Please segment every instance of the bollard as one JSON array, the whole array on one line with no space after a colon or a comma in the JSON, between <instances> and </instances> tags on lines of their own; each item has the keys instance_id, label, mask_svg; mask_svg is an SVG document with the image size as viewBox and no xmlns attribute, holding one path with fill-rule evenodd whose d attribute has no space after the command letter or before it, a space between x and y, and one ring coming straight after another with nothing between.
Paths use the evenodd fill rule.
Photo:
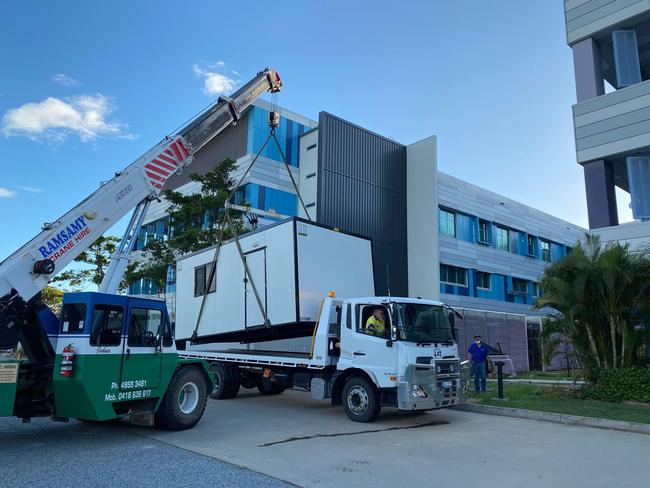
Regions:
<instances>
[{"instance_id":1,"label":"bollard","mask_svg":"<svg viewBox=\"0 0 650 488\"><path fill-rule=\"evenodd\" d=\"M497 361L494 363L497 367L498 387L498 396L499 400L504 398L503 393L503 367L505 363L501 361Z\"/></svg>"}]
</instances>

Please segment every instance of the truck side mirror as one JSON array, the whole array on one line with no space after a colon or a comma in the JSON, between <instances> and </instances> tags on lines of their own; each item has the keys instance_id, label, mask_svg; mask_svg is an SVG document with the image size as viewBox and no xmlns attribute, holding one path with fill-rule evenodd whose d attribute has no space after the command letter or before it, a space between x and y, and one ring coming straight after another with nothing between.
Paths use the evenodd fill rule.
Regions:
<instances>
[{"instance_id":1,"label":"truck side mirror","mask_svg":"<svg viewBox=\"0 0 650 488\"><path fill-rule=\"evenodd\" d=\"M162 348L163 338L161 334L158 334L155 338L154 344L156 352L162 352Z\"/></svg>"}]
</instances>

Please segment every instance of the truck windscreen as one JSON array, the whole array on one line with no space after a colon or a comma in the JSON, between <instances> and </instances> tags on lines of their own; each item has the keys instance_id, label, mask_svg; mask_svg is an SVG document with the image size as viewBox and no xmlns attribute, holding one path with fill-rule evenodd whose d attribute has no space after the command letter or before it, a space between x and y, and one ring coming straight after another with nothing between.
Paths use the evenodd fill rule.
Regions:
<instances>
[{"instance_id":1,"label":"truck windscreen","mask_svg":"<svg viewBox=\"0 0 650 488\"><path fill-rule=\"evenodd\" d=\"M398 328L400 332L400 339L411 342L422 343L449 343L454 341L453 333L447 312L441 306L407 303L396 303L397 312L399 317Z\"/></svg>"}]
</instances>

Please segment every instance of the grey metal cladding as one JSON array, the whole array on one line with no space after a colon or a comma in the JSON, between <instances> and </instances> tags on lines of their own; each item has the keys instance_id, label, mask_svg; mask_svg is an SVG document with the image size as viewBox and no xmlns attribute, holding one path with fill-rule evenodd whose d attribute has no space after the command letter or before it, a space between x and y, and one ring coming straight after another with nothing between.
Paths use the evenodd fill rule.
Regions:
<instances>
[{"instance_id":1,"label":"grey metal cladding","mask_svg":"<svg viewBox=\"0 0 650 488\"><path fill-rule=\"evenodd\" d=\"M565 23L568 43L572 44L582 39L592 36L602 34L638 15L646 14L649 9L647 0L565 0Z\"/></svg>"},{"instance_id":2,"label":"grey metal cladding","mask_svg":"<svg viewBox=\"0 0 650 488\"><path fill-rule=\"evenodd\" d=\"M582 163L640 149L648 145L650 141L650 80L589 100L577 104L573 106L576 147L578 163Z\"/></svg>"},{"instance_id":3,"label":"grey metal cladding","mask_svg":"<svg viewBox=\"0 0 650 488\"><path fill-rule=\"evenodd\" d=\"M246 111L236 125L231 126L215 137L199 151L194 156L194 161L184 173L175 175L168 179L165 185L165 189L175 189L191 181L188 174L193 173L204 174L214 167L216 163L228 158L236 160L247 154L248 128L248 113Z\"/></svg>"},{"instance_id":4,"label":"grey metal cladding","mask_svg":"<svg viewBox=\"0 0 650 488\"><path fill-rule=\"evenodd\" d=\"M391 294L408 296L407 259L406 199L406 147L400 144L322 111L319 115L317 218L318 222L372 238L373 260L376 293L382 295L388 292L386 269L388 262Z\"/></svg>"}]
</instances>

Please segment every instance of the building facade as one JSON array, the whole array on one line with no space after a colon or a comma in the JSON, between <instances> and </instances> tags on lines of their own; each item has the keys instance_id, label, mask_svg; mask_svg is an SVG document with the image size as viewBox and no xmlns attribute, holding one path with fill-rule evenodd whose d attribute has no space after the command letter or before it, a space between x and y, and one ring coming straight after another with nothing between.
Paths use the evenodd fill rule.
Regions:
<instances>
[{"instance_id":1,"label":"building facade","mask_svg":"<svg viewBox=\"0 0 650 488\"><path fill-rule=\"evenodd\" d=\"M538 283L544 269L548 264L563 258L584 235L585 229L547 214L525 205L443 173L438 172L438 219L441 299L450 305L465 308L531 315L541 314L530 309L540 292Z\"/></svg>"},{"instance_id":2,"label":"building facade","mask_svg":"<svg viewBox=\"0 0 650 488\"><path fill-rule=\"evenodd\" d=\"M650 228L641 221L650 219L650 2L643 0L564 0L567 41L573 52L577 101L573 109L577 161L584 169L590 229L596 229L605 241L624 240L636 245L650 240ZM629 194L634 221L619 226L615 188L620 188Z\"/></svg>"}]
</instances>

